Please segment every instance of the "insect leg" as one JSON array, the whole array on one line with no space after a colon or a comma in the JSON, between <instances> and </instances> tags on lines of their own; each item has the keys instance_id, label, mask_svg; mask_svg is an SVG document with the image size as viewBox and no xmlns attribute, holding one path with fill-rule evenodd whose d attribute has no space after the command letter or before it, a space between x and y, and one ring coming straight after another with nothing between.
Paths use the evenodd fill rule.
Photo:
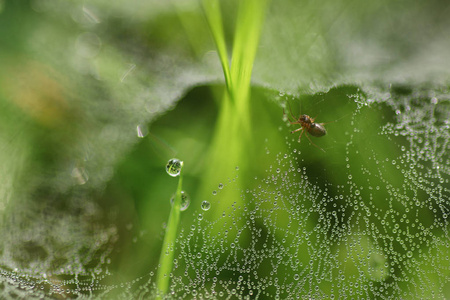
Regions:
<instances>
[{"instance_id":1,"label":"insect leg","mask_svg":"<svg viewBox=\"0 0 450 300\"><path fill-rule=\"evenodd\" d=\"M300 143L301 138L302 136L305 131L306 130L302 130L302 131L299 137L298 142ZM301 129L303 129L302 127ZM306 136L306 133L305 134Z\"/></svg>"},{"instance_id":2,"label":"insect leg","mask_svg":"<svg viewBox=\"0 0 450 300\"><path fill-rule=\"evenodd\" d=\"M291 108L289 101L288 103L290 114L294 121L295 120L297 119L293 116Z\"/></svg>"},{"instance_id":3,"label":"insect leg","mask_svg":"<svg viewBox=\"0 0 450 300\"><path fill-rule=\"evenodd\" d=\"M301 127L293 131L291 131L291 134L299 131L303 130L303 127ZM303 131L302 132L303 134Z\"/></svg>"},{"instance_id":4,"label":"insect leg","mask_svg":"<svg viewBox=\"0 0 450 300\"><path fill-rule=\"evenodd\" d=\"M284 117L285 116L286 116L285 110L283 107L283 119ZM291 121L291 119L290 121L289 116L287 116L287 118L289 121L290 123Z\"/></svg>"},{"instance_id":5,"label":"insect leg","mask_svg":"<svg viewBox=\"0 0 450 300\"><path fill-rule=\"evenodd\" d=\"M292 118L293 118L294 121L291 121L290 117L286 115L288 114L285 113L285 109L283 107L283 116L287 116L287 118L290 124L299 124L298 121L296 121L295 117L292 116L292 112L290 113Z\"/></svg>"},{"instance_id":6,"label":"insect leg","mask_svg":"<svg viewBox=\"0 0 450 300\"><path fill-rule=\"evenodd\" d=\"M307 134L306 132L305 134L306 136L310 142L310 143L324 152L325 152L325 150L313 143L310 138Z\"/></svg>"}]
</instances>

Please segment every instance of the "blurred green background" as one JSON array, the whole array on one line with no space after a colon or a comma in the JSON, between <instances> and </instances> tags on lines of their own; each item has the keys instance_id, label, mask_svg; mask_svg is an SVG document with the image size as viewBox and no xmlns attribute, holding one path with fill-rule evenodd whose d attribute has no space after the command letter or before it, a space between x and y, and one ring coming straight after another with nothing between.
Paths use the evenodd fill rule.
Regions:
<instances>
[{"instance_id":1,"label":"blurred green background","mask_svg":"<svg viewBox=\"0 0 450 300\"><path fill-rule=\"evenodd\" d=\"M448 250L450 100L449 96L450 44L450 5L445 1L380 1L368 4L357 1L273 1L268 4L255 59L248 109L243 115L235 106L225 107L227 89L215 45L200 1L74 1L52 0L14 1L0 0L0 223L0 291L5 298L50 297L155 298L154 281L172 197L178 181L165 173L165 165L172 156L184 161L184 189L190 196L190 206L181 215L170 298L344 298L450 298ZM300 144L285 116L291 112L296 117L304 113L326 124L327 136L312 139L317 148L303 136ZM230 52L238 28L239 1L221 1L225 41ZM211 209L203 212L200 205L205 199L211 203ZM223 126L236 113L239 123L229 122L230 130Z\"/></svg>"}]
</instances>

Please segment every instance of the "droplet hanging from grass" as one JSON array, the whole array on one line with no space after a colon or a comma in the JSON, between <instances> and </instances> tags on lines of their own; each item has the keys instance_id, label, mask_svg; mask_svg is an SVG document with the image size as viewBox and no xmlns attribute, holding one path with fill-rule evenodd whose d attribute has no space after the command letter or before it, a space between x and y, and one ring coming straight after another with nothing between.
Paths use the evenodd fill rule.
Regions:
<instances>
[{"instance_id":1,"label":"droplet hanging from grass","mask_svg":"<svg viewBox=\"0 0 450 300\"><path fill-rule=\"evenodd\" d=\"M173 264L174 248L180 216L180 212L185 210L189 207L190 200L187 194L182 189L182 174L183 162L174 158L169 160L166 166L166 172L173 177L179 176L178 181L177 191L171 199L172 208L171 208L165 234L160 256L159 265L156 282L157 290L157 299L163 299L168 292L170 281L170 273L172 272Z\"/></svg>"},{"instance_id":2,"label":"droplet hanging from grass","mask_svg":"<svg viewBox=\"0 0 450 300\"><path fill-rule=\"evenodd\" d=\"M173 158L169 160L166 166L166 171L170 176L175 177L179 175L183 164L183 162L178 159L174 158Z\"/></svg>"},{"instance_id":3,"label":"droplet hanging from grass","mask_svg":"<svg viewBox=\"0 0 450 300\"><path fill-rule=\"evenodd\" d=\"M181 198L180 211L184 211L189 207L190 203L190 198L188 194L184 191L181 191ZM172 206L175 200L176 194L175 194L171 197L170 202Z\"/></svg>"}]
</instances>

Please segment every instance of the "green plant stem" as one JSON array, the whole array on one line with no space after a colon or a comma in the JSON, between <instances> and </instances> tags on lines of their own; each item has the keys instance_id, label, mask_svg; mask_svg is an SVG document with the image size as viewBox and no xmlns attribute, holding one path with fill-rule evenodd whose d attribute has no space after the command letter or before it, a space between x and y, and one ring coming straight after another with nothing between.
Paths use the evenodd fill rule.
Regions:
<instances>
[{"instance_id":1,"label":"green plant stem","mask_svg":"<svg viewBox=\"0 0 450 300\"><path fill-rule=\"evenodd\" d=\"M219 0L203 0L202 3L206 18L215 43L224 74L226 86L228 91L230 91L232 87L231 76L230 68L228 58L228 54L226 45L224 32ZM229 99L232 101L234 99Z\"/></svg>"},{"instance_id":2,"label":"green plant stem","mask_svg":"<svg viewBox=\"0 0 450 300\"><path fill-rule=\"evenodd\" d=\"M175 241L180 217L181 199L183 167L182 163L180 172L179 177L178 185L174 202L171 209L161 252L159 262L159 266L157 274L156 283L159 294L159 299L168 292L170 275L171 271L172 273L174 250L175 250Z\"/></svg>"},{"instance_id":3,"label":"green plant stem","mask_svg":"<svg viewBox=\"0 0 450 300\"><path fill-rule=\"evenodd\" d=\"M223 30L222 18L220 16L220 6L218 0L203 0L204 11L216 43L217 49L223 68L227 84L228 93L223 97L208 160L211 167L207 170L208 174L204 183L204 191L202 195L207 195L207 191L221 180L228 178L232 178L235 166L241 166L241 173L248 169L247 165L252 156L252 135L250 111L250 93L251 75L267 6L269 0L240 0L232 53L231 65L229 67ZM237 199L240 195L230 195L229 199ZM230 79L226 79L229 72Z\"/></svg>"},{"instance_id":4,"label":"green plant stem","mask_svg":"<svg viewBox=\"0 0 450 300\"><path fill-rule=\"evenodd\" d=\"M248 103L249 99L250 82L254 61L259 43L259 39L265 15L268 0L244 0L239 3L240 7L238 13L232 54L231 71L231 79L233 83L233 96L238 104L239 105L244 105L242 102Z\"/></svg>"}]
</instances>

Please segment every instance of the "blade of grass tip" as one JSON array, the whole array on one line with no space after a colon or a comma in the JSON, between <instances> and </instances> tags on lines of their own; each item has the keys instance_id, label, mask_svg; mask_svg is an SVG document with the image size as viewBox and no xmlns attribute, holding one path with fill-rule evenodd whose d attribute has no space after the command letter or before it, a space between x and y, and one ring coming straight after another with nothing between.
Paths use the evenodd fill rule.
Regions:
<instances>
[{"instance_id":1,"label":"blade of grass tip","mask_svg":"<svg viewBox=\"0 0 450 300\"><path fill-rule=\"evenodd\" d=\"M157 299L162 299L167 293L169 287L170 273L172 272L174 251L175 249L175 241L180 217L180 213L182 192L182 178L183 162L181 162L181 167L179 177L178 185L174 202L171 209L162 248L159 261L159 265L157 274L156 283L158 291L158 295Z\"/></svg>"},{"instance_id":2,"label":"blade of grass tip","mask_svg":"<svg viewBox=\"0 0 450 300\"><path fill-rule=\"evenodd\" d=\"M219 0L202 0L203 7L204 13L215 43L219 57L223 70L226 84L228 92L231 94L232 85L231 78L230 68L228 58L228 54L226 45L224 32L221 13ZM233 102L232 96L230 99Z\"/></svg>"}]
</instances>

